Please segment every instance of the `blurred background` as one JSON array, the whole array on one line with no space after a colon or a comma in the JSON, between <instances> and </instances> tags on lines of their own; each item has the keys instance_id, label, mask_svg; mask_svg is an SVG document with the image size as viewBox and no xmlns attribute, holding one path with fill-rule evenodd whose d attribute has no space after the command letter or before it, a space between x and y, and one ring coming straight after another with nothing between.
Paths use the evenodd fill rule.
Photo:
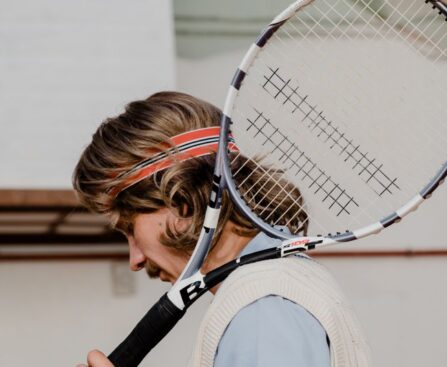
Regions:
<instances>
[{"instance_id":1,"label":"blurred background","mask_svg":"<svg viewBox=\"0 0 447 367\"><path fill-rule=\"evenodd\" d=\"M109 229L103 218L88 213L79 207L71 190L71 175L78 158L101 121L122 111L125 104L161 90L178 90L193 94L222 107L232 74L248 47L264 25L290 2L282 0L211 0L133 0L126 2L111 0L79 0L74 2L50 0L0 0L0 361L0 366L73 366L84 361L88 350L95 348L110 352L169 286L128 270L126 241L123 237ZM333 272L352 302L371 345L375 364L379 366L445 366L445 341L447 337L447 295L445 283L447 276L447 241L445 236L447 187L442 187L418 211L384 233L350 244L332 248L314 255ZM207 295L193 307L175 329L144 361L143 366L186 365L202 315L212 298Z\"/></svg>"}]
</instances>

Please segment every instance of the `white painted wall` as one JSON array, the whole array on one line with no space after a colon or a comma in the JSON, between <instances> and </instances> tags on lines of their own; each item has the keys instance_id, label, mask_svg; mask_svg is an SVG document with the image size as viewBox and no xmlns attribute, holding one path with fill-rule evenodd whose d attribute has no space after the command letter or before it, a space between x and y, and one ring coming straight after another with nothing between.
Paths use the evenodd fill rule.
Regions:
<instances>
[{"instance_id":1,"label":"white painted wall","mask_svg":"<svg viewBox=\"0 0 447 367\"><path fill-rule=\"evenodd\" d=\"M128 272L123 276L130 277L134 291L127 294L115 294L112 270L118 263L105 261L81 262L13 263L0 263L0 334L0 366L74 366L85 361L86 353L94 347L109 353L119 344L147 310L169 287L159 281L149 280L143 272L139 274L132 274L124 261L119 264ZM195 326L209 299L204 298L201 302L202 307L197 308L180 323L174 334L165 339L142 366L180 366L184 363L192 346Z\"/></svg>"},{"instance_id":2,"label":"white painted wall","mask_svg":"<svg viewBox=\"0 0 447 367\"><path fill-rule=\"evenodd\" d=\"M169 287L158 281L150 280L142 273L130 275L134 282L135 292L125 295L115 295L112 279L112 267L117 264L105 261L86 262L10 263L0 263L0 366L74 366L85 358L85 353L92 348L99 348L108 353L121 341L146 311ZM447 337L447 297L444 281L447 277L446 258L404 259L335 259L322 261L336 277L352 302L371 345L376 366L387 367L404 366L408 367L445 366L445 341ZM188 359L200 320L211 299L208 295L191 308L185 317L158 347L146 359L142 366L184 366Z\"/></svg>"},{"instance_id":3,"label":"white painted wall","mask_svg":"<svg viewBox=\"0 0 447 367\"><path fill-rule=\"evenodd\" d=\"M138 98L143 98L158 90L173 89L175 84L173 28L171 2L163 0L135 0L128 2L104 0L61 1L53 0L26 0L20 1L0 0L0 164L2 168L0 175L0 188L69 188L72 171L83 148L88 144L91 135L102 120L121 111L125 103Z\"/></svg>"}]
</instances>

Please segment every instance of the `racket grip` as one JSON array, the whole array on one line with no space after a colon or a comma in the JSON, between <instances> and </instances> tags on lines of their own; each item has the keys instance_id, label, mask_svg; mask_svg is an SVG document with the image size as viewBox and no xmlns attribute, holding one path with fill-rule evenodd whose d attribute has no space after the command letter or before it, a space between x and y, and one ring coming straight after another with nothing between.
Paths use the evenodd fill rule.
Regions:
<instances>
[{"instance_id":1,"label":"racket grip","mask_svg":"<svg viewBox=\"0 0 447 367\"><path fill-rule=\"evenodd\" d=\"M176 324L180 320L186 311L178 309L169 299L166 292L160 299L144 316L128 336L108 357L115 367L136 367L144 358L164 337Z\"/></svg>"}]
</instances>

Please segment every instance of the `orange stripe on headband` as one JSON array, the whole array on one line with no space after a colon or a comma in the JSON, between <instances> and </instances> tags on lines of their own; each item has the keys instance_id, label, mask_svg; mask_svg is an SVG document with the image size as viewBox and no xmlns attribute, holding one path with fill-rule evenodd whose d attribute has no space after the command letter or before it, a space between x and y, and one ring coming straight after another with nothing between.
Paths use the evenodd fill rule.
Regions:
<instances>
[{"instance_id":1,"label":"orange stripe on headband","mask_svg":"<svg viewBox=\"0 0 447 367\"><path fill-rule=\"evenodd\" d=\"M161 144L166 147L166 150L158 150L155 155L139 163L126 172L117 176L126 177L122 184L115 187L109 190L109 194L113 199L121 192L133 185L158 172L171 167L176 163L188 160L189 159L214 153L217 151L220 127L212 127L208 128L203 128L183 133L170 138L173 145L166 144ZM230 141L228 145L228 150L235 152L239 152L234 142ZM151 149L152 153L155 150Z\"/></svg>"},{"instance_id":2,"label":"orange stripe on headband","mask_svg":"<svg viewBox=\"0 0 447 367\"><path fill-rule=\"evenodd\" d=\"M179 134L173 137L171 137L171 141L177 146L199 139L208 138L218 137L220 133L220 127L210 127L208 128L202 128L194 130Z\"/></svg>"}]
</instances>

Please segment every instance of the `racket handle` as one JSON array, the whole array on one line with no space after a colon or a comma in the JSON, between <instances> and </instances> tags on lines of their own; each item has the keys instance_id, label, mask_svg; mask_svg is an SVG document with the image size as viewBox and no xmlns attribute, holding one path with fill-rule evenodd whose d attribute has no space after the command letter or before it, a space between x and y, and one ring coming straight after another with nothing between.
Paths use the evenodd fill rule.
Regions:
<instances>
[{"instance_id":1,"label":"racket handle","mask_svg":"<svg viewBox=\"0 0 447 367\"><path fill-rule=\"evenodd\" d=\"M108 357L115 367L136 367L144 358L164 337L176 324L180 320L184 314L186 310L179 310L169 299L166 292L160 299L146 314L127 337Z\"/></svg>"}]
</instances>

